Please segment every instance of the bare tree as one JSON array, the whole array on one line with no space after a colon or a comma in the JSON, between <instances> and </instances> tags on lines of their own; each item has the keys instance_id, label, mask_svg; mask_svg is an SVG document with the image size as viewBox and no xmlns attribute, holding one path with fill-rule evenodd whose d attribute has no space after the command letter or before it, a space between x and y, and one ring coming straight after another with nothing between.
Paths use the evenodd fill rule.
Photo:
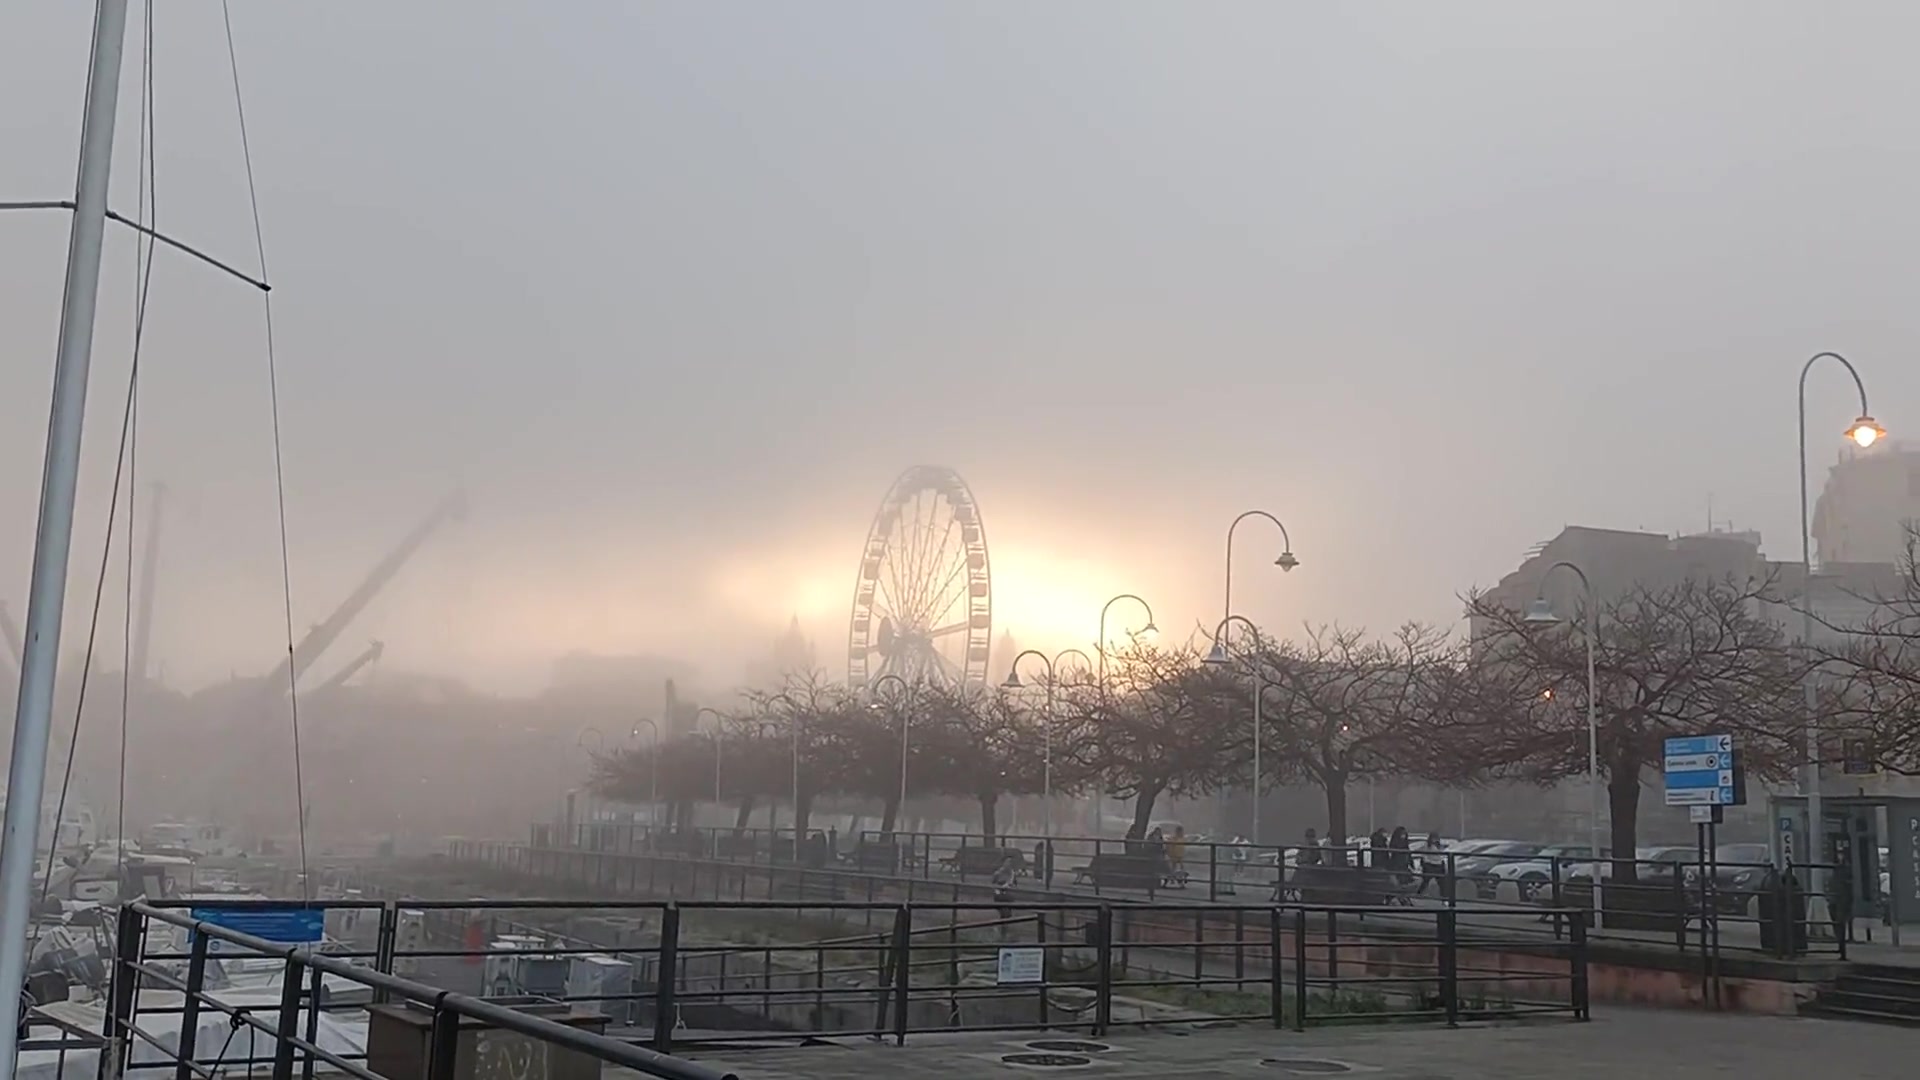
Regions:
<instances>
[{"instance_id":1,"label":"bare tree","mask_svg":"<svg viewBox=\"0 0 1920 1080\"><path fill-rule=\"evenodd\" d=\"M1823 763L1846 756L1869 768L1910 776L1920 775L1920 524L1905 524L1905 550L1892 587L1874 595L1854 595L1869 613L1863 621L1844 623L1815 610L1812 616L1833 634L1833 642L1817 647L1813 660L1822 676L1820 705L1832 739L1821 746Z\"/></svg>"},{"instance_id":2,"label":"bare tree","mask_svg":"<svg viewBox=\"0 0 1920 1080\"><path fill-rule=\"evenodd\" d=\"M1109 656L1109 671L1120 692L1097 691L1068 694L1064 740L1067 756L1104 784L1109 795L1134 799L1134 813L1127 837L1138 840L1147 834L1158 798L1207 795L1229 783L1239 767L1251 735L1244 725L1235 729L1235 717L1246 717L1245 700L1229 674L1200 664L1191 648L1161 649L1143 644Z\"/></svg>"},{"instance_id":3,"label":"bare tree","mask_svg":"<svg viewBox=\"0 0 1920 1080\"><path fill-rule=\"evenodd\" d=\"M1342 845L1348 835L1346 792L1353 779L1412 774L1432 779L1453 779L1457 759L1437 752L1433 735L1443 727L1440 717L1456 700L1453 690L1459 660L1457 644L1445 633L1427 626L1409 623L1386 640L1369 639L1362 630L1323 626L1309 630L1301 643L1262 641L1242 653L1247 682L1262 693L1263 782L1305 779L1325 792L1329 841Z\"/></svg>"},{"instance_id":4,"label":"bare tree","mask_svg":"<svg viewBox=\"0 0 1920 1080\"><path fill-rule=\"evenodd\" d=\"M1769 601L1770 579L1688 579L1667 587L1640 587L1601 605L1596 626L1596 722L1600 769L1606 777L1616 878L1632 880L1640 793L1646 770L1659 767L1667 737L1727 731L1740 737L1748 769L1768 777L1787 777L1801 758L1794 741L1801 721L1796 671L1781 631L1760 609ZM1472 648L1478 710L1457 714L1443 734L1499 774L1546 784L1587 773L1585 611L1572 621L1546 626L1529 624L1519 611L1478 592L1467 599L1476 630Z\"/></svg>"},{"instance_id":5,"label":"bare tree","mask_svg":"<svg viewBox=\"0 0 1920 1080\"><path fill-rule=\"evenodd\" d=\"M980 808L982 832L989 842L999 835L997 812L999 799L1004 795L1032 794L1042 789L1040 720L1005 693L929 686L922 696L926 733L920 741L925 745L924 771L930 774L927 789L943 794L972 798Z\"/></svg>"}]
</instances>

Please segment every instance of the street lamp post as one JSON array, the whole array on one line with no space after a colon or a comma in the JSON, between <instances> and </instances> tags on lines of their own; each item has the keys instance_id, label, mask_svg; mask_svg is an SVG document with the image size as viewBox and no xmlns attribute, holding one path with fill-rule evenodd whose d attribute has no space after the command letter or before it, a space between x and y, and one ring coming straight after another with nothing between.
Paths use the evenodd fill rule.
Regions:
<instances>
[{"instance_id":1,"label":"street lamp post","mask_svg":"<svg viewBox=\"0 0 1920 1080\"><path fill-rule=\"evenodd\" d=\"M659 814L658 780L659 727L651 718L638 718L630 732L629 738L637 740L641 725L646 725L651 733L649 752L649 827L656 825L655 817Z\"/></svg>"},{"instance_id":2,"label":"street lamp post","mask_svg":"<svg viewBox=\"0 0 1920 1080\"><path fill-rule=\"evenodd\" d=\"M793 846L793 855L797 864L800 856L800 726L799 719L801 708L798 702L784 692L775 694L768 698L768 703L783 702L788 708L788 725L791 737L793 820L794 837Z\"/></svg>"},{"instance_id":3,"label":"street lamp post","mask_svg":"<svg viewBox=\"0 0 1920 1080\"><path fill-rule=\"evenodd\" d=\"M1275 515L1264 510L1246 510L1236 517L1227 529L1225 559L1225 585L1222 615L1224 620L1232 614L1231 594L1232 584L1232 557L1234 533L1241 522L1250 517L1262 517L1274 524L1280 531L1283 541L1283 551L1273 562L1284 571L1289 571L1299 565L1299 561L1291 551L1290 537L1285 527Z\"/></svg>"},{"instance_id":4,"label":"street lamp post","mask_svg":"<svg viewBox=\"0 0 1920 1080\"><path fill-rule=\"evenodd\" d=\"M1079 655L1084 663L1092 660L1081 650L1069 647L1050 658L1038 650L1027 649L1015 657L1003 686L1009 689L1020 689L1023 685L1018 674L1018 664L1029 655L1037 657L1046 665L1046 702L1043 724L1043 834L1051 850L1052 828L1051 799L1052 765L1051 753L1058 663L1069 655Z\"/></svg>"},{"instance_id":5,"label":"street lamp post","mask_svg":"<svg viewBox=\"0 0 1920 1080\"><path fill-rule=\"evenodd\" d=\"M904 708L895 709L898 713L900 733L900 786L898 807L895 814L896 818L903 814L908 792L909 730L910 713ZM880 697L880 687L890 682L895 683L903 694L911 691L907 683L899 674L889 673L883 675L872 684L871 691L876 700ZM900 822L896 820L893 825L897 829Z\"/></svg>"},{"instance_id":6,"label":"street lamp post","mask_svg":"<svg viewBox=\"0 0 1920 1080\"><path fill-rule=\"evenodd\" d=\"M1098 678L1103 692L1106 684L1107 644L1105 629L1109 609L1116 603L1123 600L1133 600L1144 609L1148 620L1138 633L1151 633L1157 629L1151 606L1140 595L1129 593L1123 593L1110 598L1101 609L1099 624L1099 633L1096 649L1098 656Z\"/></svg>"},{"instance_id":7,"label":"street lamp post","mask_svg":"<svg viewBox=\"0 0 1920 1080\"><path fill-rule=\"evenodd\" d=\"M1536 595L1525 616L1525 622L1538 625L1550 625L1559 621L1544 597L1545 580L1557 569L1567 569L1579 578L1584 592L1586 605L1585 632L1587 695L1587 727L1589 750L1589 826L1591 856L1593 860L1595 890L1600 887L1599 869L1602 856L1597 740L1597 708L1595 654L1598 615L1594 591L1588 575L1576 564L1562 559L1547 567L1536 588Z\"/></svg>"},{"instance_id":8,"label":"street lamp post","mask_svg":"<svg viewBox=\"0 0 1920 1080\"><path fill-rule=\"evenodd\" d=\"M722 738L726 716L717 709L707 706L702 706L695 712L695 722L702 715L710 714L714 719L714 725L710 737L713 744L715 760L714 765L714 799L717 808L723 805L722 769Z\"/></svg>"},{"instance_id":9,"label":"street lamp post","mask_svg":"<svg viewBox=\"0 0 1920 1080\"><path fill-rule=\"evenodd\" d=\"M1854 366L1837 352L1821 352L1809 358L1800 373L1798 395L1798 429L1800 520L1802 536L1803 585L1801 642L1810 661L1813 655L1813 595L1807 466L1806 384L1809 372L1820 359L1832 359L1846 369L1856 386L1860 401L1860 414L1845 434L1863 450L1885 436L1885 429L1871 416L1864 384ZM1824 859L1824 825L1821 795L1821 769L1819 745L1819 726L1813 668L1810 662L1803 677L1807 759L1802 784L1807 801L1808 833L1809 893L1815 897L1823 896L1818 865Z\"/></svg>"},{"instance_id":10,"label":"street lamp post","mask_svg":"<svg viewBox=\"0 0 1920 1080\"><path fill-rule=\"evenodd\" d=\"M1262 788L1262 699L1267 683L1259 666L1255 664L1252 669L1253 683L1252 800L1252 819L1248 840L1257 847L1259 842ZM1215 666L1227 666L1231 659L1226 647L1226 630L1234 621L1245 625L1258 638L1259 628L1244 616L1230 614L1217 625L1212 649L1202 663Z\"/></svg>"}]
</instances>

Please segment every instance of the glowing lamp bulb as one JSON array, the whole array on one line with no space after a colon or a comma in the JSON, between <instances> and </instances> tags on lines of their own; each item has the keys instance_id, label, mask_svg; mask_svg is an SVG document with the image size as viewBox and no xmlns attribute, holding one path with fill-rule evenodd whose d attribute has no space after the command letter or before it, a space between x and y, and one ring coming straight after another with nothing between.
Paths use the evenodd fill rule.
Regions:
<instances>
[{"instance_id":1,"label":"glowing lamp bulb","mask_svg":"<svg viewBox=\"0 0 1920 1080\"><path fill-rule=\"evenodd\" d=\"M1870 416L1859 417L1848 431L1847 436L1863 449L1871 446L1886 434L1885 430Z\"/></svg>"}]
</instances>

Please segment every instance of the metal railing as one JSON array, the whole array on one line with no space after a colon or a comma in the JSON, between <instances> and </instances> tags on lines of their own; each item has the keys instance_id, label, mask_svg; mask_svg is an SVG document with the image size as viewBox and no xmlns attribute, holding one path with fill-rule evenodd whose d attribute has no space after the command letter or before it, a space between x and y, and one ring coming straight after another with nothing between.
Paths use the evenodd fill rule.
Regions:
<instances>
[{"instance_id":1,"label":"metal railing","mask_svg":"<svg viewBox=\"0 0 1920 1080\"><path fill-rule=\"evenodd\" d=\"M1531 950L1532 964L1515 966L1508 949L1444 907L1382 922L1378 908L1334 905L1221 905L1054 903L933 903L742 901L390 900L380 903L380 917L345 956L366 957L383 971L468 962L481 968L489 991L594 1006L656 1052L772 1034L885 1037L902 1044L911 1033L1078 1029L1097 1034L1128 1027L1230 1020L1301 1029L1322 1023L1424 1020L1452 1025L1466 1019L1543 1014L1588 1017L1587 940L1577 912L1555 913L1567 923L1565 935ZM555 974L584 959L624 972L620 981L584 986ZM485 1003L440 989L454 1004Z\"/></svg>"},{"instance_id":2,"label":"metal railing","mask_svg":"<svg viewBox=\"0 0 1920 1080\"><path fill-rule=\"evenodd\" d=\"M120 908L106 1025L102 1075L171 1067L177 1080L213 1080L219 1072L264 1067L275 1080L292 1080L296 1066L308 1080L322 1067L364 1080L383 1080L362 1052L341 1052L321 1045L320 1016L330 1011L363 1012L369 1005L329 1006L328 978L365 988L378 1005L413 1007L426 1013L426 1054L400 1075L451 1080L473 1041L461 1037L476 1026L546 1044L550 1048L668 1080L735 1080L735 1074L568 1025L517 1008L392 975L394 914L393 906L360 902L283 902L276 906L380 912L378 939L373 950L332 952L274 942L193 917L176 905L136 901ZM209 968L238 959L268 960L279 967L278 1006L261 1008L236 1005L208 986ZM198 1045L202 1016L208 1010L226 1016L229 1033L218 1052ZM148 951L149 936L158 927L172 927L187 934L187 952ZM170 1039L140 1023L157 1015L179 1015L178 1033ZM230 1056L234 1037L244 1031L249 1049L263 1036L272 1054ZM196 910L274 907L258 901L194 902ZM163 1004L144 1000L143 991L178 991Z\"/></svg>"},{"instance_id":3,"label":"metal railing","mask_svg":"<svg viewBox=\"0 0 1920 1080\"><path fill-rule=\"evenodd\" d=\"M950 833L811 833L796 846L792 830L722 828L667 831L626 823L584 823L565 838L557 826L534 826L534 845L457 841L449 849L454 858L523 870L579 853L616 862L559 867L587 885L623 885L655 896L689 883L698 897L703 872L712 875L706 895L772 899L791 891L821 890L830 898L884 899L889 883L903 888L909 901L978 893L1009 861L1021 888L1102 898L1228 903L1324 903L1414 907L1435 904L1463 910L1495 904L1563 909L1602 908L1596 932L1611 940L1690 950L1758 952L1778 957L1829 954L1845 959L1855 906L1843 896L1832 897L1823 916L1800 885L1811 866L1770 874L1767 864L1729 864L1697 859L1602 859L1600 902L1595 905L1591 858L1357 847L1123 840L1110 838L1003 836L989 843L977 835ZM1509 920L1508 930L1523 937L1566 924L1564 920ZM653 859L690 863L691 883L660 872ZM759 883L723 871L725 865L766 867L772 871ZM646 861L622 865L623 856Z\"/></svg>"}]
</instances>

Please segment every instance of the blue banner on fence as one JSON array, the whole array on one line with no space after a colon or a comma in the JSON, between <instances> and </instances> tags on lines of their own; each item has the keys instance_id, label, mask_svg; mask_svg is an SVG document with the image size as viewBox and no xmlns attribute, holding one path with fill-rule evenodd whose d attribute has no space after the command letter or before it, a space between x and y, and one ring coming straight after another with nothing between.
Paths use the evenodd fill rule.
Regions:
<instances>
[{"instance_id":1,"label":"blue banner on fence","mask_svg":"<svg viewBox=\"0 0 1920 1080\"><path fill-rule=\"evenodd\" d=\"M295 906L272 906L239 908L192 908L191 915L196 920L279 944L310 944L320 942L324 936L325 911L318 908ZM215 939L209 942L209 951L214 953L242 951L235 946Z\"/></svg>"}]
</instances>

